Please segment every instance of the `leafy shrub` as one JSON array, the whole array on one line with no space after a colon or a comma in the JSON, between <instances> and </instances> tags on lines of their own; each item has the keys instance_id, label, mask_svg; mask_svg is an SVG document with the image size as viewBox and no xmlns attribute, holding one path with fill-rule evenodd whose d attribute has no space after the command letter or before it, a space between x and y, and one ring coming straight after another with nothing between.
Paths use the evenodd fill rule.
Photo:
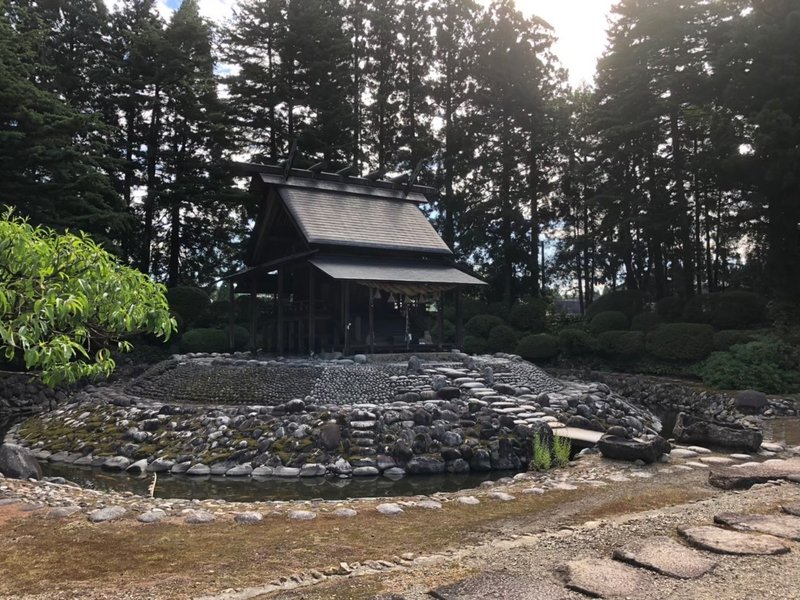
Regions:
<instances>
[{"instance_id":1,"label":"leafy shrub","mask_svg":"<svg viewBox=\"0 0 800 600\"><path fill-rule=\"evenodd\" d=\"M568 437L554 436L553 441L552 457L553 461L556 465L561 467L565 466L569 463L571 451L571 442Z\"/></svg>"},{"instance_id":2,"label":"leafy shrub","mask_svg":"<svg viewBox=\"0 0 800 600\"><path fill-rule=\"evenodd\" d=\"M755 389L767 393L792 393L800 390L800 357L796 348L778 340L770 339L732 346L727 352L715 352L697 368L697 374L701 376L705 384L721 389Z\"/></svg>"},{"instance_id":3,"label":"leafy shrub","mask_svg":"<svg viewBox=\"0 0 800 600\"><path fill-rule=\"evenodd\" d=\"M725 351L736 345L744 344L749 342L754 341L755 336L753 332L744 330L724 330L714 333L714 349L718 351Z\"/></svg>"},{"instance_id":4,"label":"leafy shrub","mask_svg":"<svg viewBox=\"0 0 800 600\"><path fill-rule=\"evenodd\" d=\"M468 354L477 355L488 353L488 345L486 339L476 336L467 335L464 339L463 347L463 351Z\"/></svg>"},{"instance_id":5,"label":"leafy shrub","mask_svg":"<svg viewBox=\"0 0 800 600\"><path fill-rule=\"evenodd\" d=\"M440 341L452 340L455 339L456 328L454 324L447 320L443 320L443 326L444 340ZM439 333L438 320L435 320L430 326L430 331L434 342L439 342Z\"/></svg>"},{"instance_id":6,"label":"leafy shrub","mask_svg":"<svg viewBox=\"0 0 800 600\"><path fill-rule=\"evenodd\" d=\"M676 360L693 361L700 360L706 357L714 350L714 333L713 328L707 325L691 323L673 323L662 325L647 334L647 351L654 356L667 360Z\"/></svg>"},{"instance_id":7,"label":"leafy shrub","mask_svg":"<svg viewBox=\"0 0 800 600\"><path fill-rule=\"evenodd\" d=\"M530 334L523 337L517 345L516 352L525 359L530 361L543 360L548 360L557 356L559 351L559 338L548 334Z\"/></svg>"},{"instance_id":8,"label":"leafy shrub","mask_svg":"<svg viewBox=\"0 0 800 600\"><path fill-rule=\"evenodd\" d=\"M485 314L489 311L487 303L479 299L462 296L462 318L464 322L467 322L476 315ZM449 301L444 308L444 317L446 321L456 322L456 309L454 301Z\"/></svg>"},{"instance_id":9,"label":"leafy shrub","mask_svg":"<svg viewBox=\"0 0 800 600\"><path fill-rule=\"evenodd\" d=\"M500 301L489 303L488 308L488 313L492 315L496 316L500 318L504 321L508 320L510 310L510 306L506 302Z\"/></svg>"},{"instance_id":10,"label":"leafy shrub","mask_svg":"<svg viewBox=\"0 0 800 600\"><path fill-rule=\"evenodd\" d=\"M585 331L578 329L568 328L562 330L559 334L559 345L562 352L569 356L583 356L591 354L597 351L597 341L592 335Z\"/></svg>"},{"instance_id":11,"label":"leafy shrub","mask_svg":"<svg viewBox=\"0 0 800 600\"><path fill-rule=\"evenodd\" d=\"M186 332L181 336L180 347L182 352L221 353L229 352L228 331L223 329L201 328L196 328ZM234 330L234 345L235 349L240 349L245 347L249 340L249 333L245 328L237 326Z\"/></svg>"},{"instance_id":12,"label":"leafy shrub","mask_svg":"<svg viewBox=\"0 0 800 600\"><path fill-rule=\"evenodd\" d=\"M637 331L608 331L601 333L598 337L598 346L601 352L613 358L630 359L639 357L643 355L645 350L644 337L644 333Z\"/></svg>"},{"instance_id":13,"label":"leafy shrub","mask_svg":"<svg viewBox=\"0 0 800 600\"><path fill-rule=\"evenodd\" d=\"M591 319L590 326L590 330L596 335L606 331L616 331L628 329L629 323L628 318L622 311L606 311L598 313Z\"/></svg>"},{"instance_id":14,"label":"leafy shrub","mask_svg":"<svg viewBox=\"0 0 800 600\"><path fill-rule=\"evenodd\" d=\"M682 317L686 303L685 299L678 296L668 296L657 301L655 305L655 311L664 322L672 322L679 321Z\"/></svg>"},{"instance_id":15,"label":"leafy shrub","mask_svg":"<svg viewBox=\"0 0 800 600\"><path fill-rule=\"evenodd\" d=\"M547 305L545 301L539 298L530 298L515 304L512 308L509 314L509 321L512 326L521 331L536 333L544 332Z\"/></svg>"},{"instance_id":16,"label":"leafy shrub","mask_svg":"<svg viewBox=\"0 0 800 600\"><path fill-rule=\"evenodd\" d=\"M643 293L638 290L619 290L607 293L593 301L588 307L586 311L587 318L591 320L598 314L602 312L613 311L618 311L624 313L629 319L642 311L644 303Z\"/></svg>"},{"instance_id":17,"label":"leafy shrub","mask_svg":"<svg viewBox=\"0 0 800 600\"><path fill-rule=\"evenodd\" d=\"M467 334L478 337L487 338L491 329L497 326L506 324L501 318L494 315L483 314L472 317L465 325L465 330Z\"/></svg>"},{"instance_id":18,"label":"leafy shrub","mask_svg":"<svg viewBox=\"0 0 800 600\"><path fill-rule=\"evenodd\" d=\"M171 310L179 315L186 327L190 327L199 321L203 319L210 303L209 295L203 290L199 288L191 286L177 286L168 289L166 294Z\"/></svg>"},{"instance_id":19,"label":"leafy shrub","mask_svg":"<svg viewBox=\"0 0 800 600\"><path fill-rule=\"evenodd\" d=\"M711 296L711 324L720 329L740 328L750 326L763 320L766 312L766 302L762 296L752 292L736 290Z\"/></svg>"},{"instance_id":20,"label":"leafy shrub","mask_svg":"<svg viewBox=\"0 0 800 600\"><path fill-rule=\"evenodd\" d=\"M661 317L656 313L652 312L643 312L634 316L631 322L631 330L647 332L656 328L662 321Z\"/></svg>"},{"instance_id":21,"label":"leafy shrub","mask_svg":"<svg viewBox=\"0 0 800 600\"><path fill-rule=\"evenodd\" d=\"M517 334L512 328L507 325L498 325L490 331L487 341L488 348L490 352L505 352L509 353L514 352L517 344Z\"/></svg>"}]
</instances>

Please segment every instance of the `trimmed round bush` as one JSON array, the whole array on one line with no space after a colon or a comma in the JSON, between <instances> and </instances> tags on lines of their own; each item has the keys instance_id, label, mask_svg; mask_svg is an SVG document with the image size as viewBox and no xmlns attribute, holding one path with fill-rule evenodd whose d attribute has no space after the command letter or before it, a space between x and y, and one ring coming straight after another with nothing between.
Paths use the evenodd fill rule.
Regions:
<instances>
[{"instance_id":1,"label":"trimmed round bush","mask_svg":"<svg viewBox=\"0 0 800 600\"><path fill-rule=\"evenodd\" d=\"M657 301L655 305L656 314L658 314L664 322L673 322L681 320L686 303L685 299L678 296L668 296Z\"/></svg>"},{"instance_id":2,"label":"trimmed round bush","mask_svg":"<svg viewBox=\"0 0 800 600\"><path fill-rule=\"evenodd\" d=\"M225 353L230 351L228 340L228 329L199 328L188 330L183 334L180 341L180 348L182 352L187 353L191 352L210 353ZM247 344L249 340L249 333L247 329L239 326L234 328L234 348L239 349L244 348Z\"/></svg>"},{"instance_id":3,"label":"trimmed round bush","mask_svg":"<svg viewBox=\"0 0 800 600\"><path fill-rule=\"evenodd\" d=\"M559 334L559 346L563 354L570 356L583 356L591 354L597 351L597 340L590 334L584 330L573 328L565 328Z\"/></svg>"},{"instance_id":4,"label":"trimmed round bush","mask_svg":"<svg viewBox=\"0 0 800 600\"><path fill-rule=\"evenodd\" d=\"M455 338L456 328L454 324L447 320L443 320L443 326L444 340L454 340ZM434 319L434 322L430 324L429 328L432 338L435 342L439 342L439 332L438 321Z\"/></svg>"},{"instance_id":5,"label":"trimmed round bush","mask_svg":"<svg viewBox=\"0 0 800 600\"><path fill-rule=\"evenodd\" d=\"M166 296L172 311L178 314L187 327L191 327L196 322L203 318L210 303L210 297L203 289L191 286L176 286L167 290Z\"/></svg>"},{"instance_id":6,"label":"trimmed round bush","mask_svg":"<svg viewBox=\"0 0 800 600\"><path fill-rule=\"evenodd\" d=\"M661 317L656 313L652 312L644 312L635 315L631 321L631 330L647 332L656 328L662 321Z\"/></svg>"},{"instance_id":7,"label":"trimmed round bush","mask_svg":"<svg viewBox=\"0 0 800 600\"><path fill-rule=\"evenodd\" d=\"M464 339L463 348L462 348L465 353L475 355L479 355L488 353L488 345L486 339L476 336L467 335Z\"/></svg>"},{"instance_id":8,"label":"trimmed round bush","mask_svg":"<svg viewBox=\"0 0 800 600\"><path fill-rule=\"evenodd\" d=\"M482 300L474 298L462 296L462 318L464 322L468 322L474 316L482 314L487 314L488 310L488 304ZM444 310L444 317L446 321L456 322L456 309L454 301L452 301L446 303Z\"/></svg>"},{"instance_id":9,"label":"trimmed round bush","mask_svg":"<svg viewBox=\"0 0 800 600\"><path fill-rule=\"evenodd\" d=\"M736 290L712 295L711 310L711 324L718 329L727 329L748 327L764 320L766 312L766 302L764 298L753 292Z\"/></svg>"},{"instance_id":10,"label":"trimmed round bush","mask_svg":"<svg viewBox=\"0 0 800 600\"><path fill-rule=\"evenodd\" d=\"M547 305L545 301L539 298L532 298L515 304L512 308L509 314L509 323L518 330L523 331L537 333L544 331Z\"/></svg>"},{"instance_id":11,"label":"trimmed round bush","mask_svg":"<svg viewBox=\"0 0 800 600\"><path fill-rule=\"evenodd\" d=\"M756 336L753 332L744 330L723 330L715 333L714 336L714 349L718 351L725 351L736 345L748 343L754 340Z\"/></svg>"},{"instance_id":12,"label":"trimmed round bush","mask_svg":"<svg viewBox=\"0 0 800 600\"><path fill-rule=\"evenodd\" d=\"M518 338L517 333L509 325L499 325L491 329L487 341L489 352L501 352L512 353L516 349Z\"/></svg>"},{"instance_id":13,"label":"trimmed round bush","mask_svg":"<svg viewBox=\"0 0 800 600\"><path fill-rule=\"evenodd\" d=\"M645 351L644 334L638 331L621 331L605 331L598 336L597 342L599 350L603 353L613 358L628 359L637 358L643 356Z\"/></svg>"},{"instance_id":14,"label":"trimmed round bush","mask_svg":"<svg viewBox=\"0 0 800 600\"><path fill-rule=\"evenodd\" d=\"M714 348L714 329L708 325L689 323L674 323L662 325L647 334L646 345L648 353L660 359L678 361L695 361L703 359L710 355Z\"/></svg>"},{"instance_id":15,"label":"trimmed round bush","mask_svg":"<svg viewBox=\"0 0 800 600\"><path fill-rule=\"evenodd\" d=\"M591 320L598 314L602 312L613 311L618 311L624 313L628 318L632 318L636 314L642 312L644 304L644 294L639 290L616 290L603 295L593 301L588 307L586 311L587 318Z\"/></svg>"},{"instance_id":16,"label":"trimmed round bush","mask_svg":"<svg viewBox=\"0 0 800 600\"><path fill-rule=\"evenodd\" d=\"M703 294L692 297L686 301L682 314L682 320L691 323L710 323L712 318L712 311L713 295L707 294Z\"/></svg>"},{"instance_id":17,"label":"trimmed round bush","mask_svg":"<svg viewBox=\"0 0 800 600\"><path fill-rule=\"evenodd\" d=\"M612 331L627 330L629 325L628 317L622 311L606 311L597 314L592 318L589 327L592 333L596 335L606 331Z\"/></svg>"},{"instance_id":18,"label":"trimmed round bush","mask_svg":"<svg viewBox=\"0 0 800 600\"><path fill-rule=\"evenodd\" d=\"M523 337L516 346L516 354L529 361L548 360L555 358L559 352L559 338L552 335L542 333L540 334L530 334Z\"/></svg>"},{"instance_id":19,"label":"trimmed round bush","mask_svg":"<svg viewBox=\"0 0 800 600\"><path fill-rule=\"evenodd\" d=\"M510 306L505 302L499 301L489 303L488 308L488 313L492 315L497 316L505 321L509 318Z\"/></svg>"},{"instance_id":20,"label":"trimmed round bush","mask_svg":"<svg viewBox=\"0 0 800 600\"><path fill-rule=\"evenodd\" d=\"M494 315L485 314L481 315L477 315L465 323L465 332L470 335L482 338L487 338L491 329L497 326L506 324L501 318Z\"/></svg>"},{"instance_id":21,"label":"trimmed round bush","mask_svg":"<svg viewBox=\"0 0 800 600\"><path fill-rule=\"evenodd\" d=\"M800 389L800 358L795 347L777 340L762 340L734 346L727 352L715 352L696 369L706 385L722 389L754 389L767 393L794 393Z\"/></svg>"}]
</instances>

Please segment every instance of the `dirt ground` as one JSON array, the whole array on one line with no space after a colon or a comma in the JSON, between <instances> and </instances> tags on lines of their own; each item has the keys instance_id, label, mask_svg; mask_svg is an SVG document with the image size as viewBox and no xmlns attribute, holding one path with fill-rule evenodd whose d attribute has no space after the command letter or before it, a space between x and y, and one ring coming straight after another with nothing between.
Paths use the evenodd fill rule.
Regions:
<instances>
[{"instance_id":1,"label":"dirt ground","mask_svg":"<svg viewBox=\"0 0 800 600\"><path fill-rule=\"evenodd\" d=\"M403 514L389 518L374 511L375 501L355 501L347 504L358 510L358 516L344 520L322 506L313 521L289 521L285 511L237 505L234 510L259 509L266 517L255 525L237 525L225 518L208 525L188 525L176 519L145 526L130 518L95 526L81 514L61 520L48 519L46 509L34 510L15 504L0 507L0 597L38 599L124 599L242 598L365 599L392 592L410 600L425 598L431 589L486 570L531 575L559 582L555 569L568 559L587 557L609 557L614 547L643 535L674 534L676 525L709 524L715 513L724 511L761 512L776 511L781 503L800 500L800 484L763 485L744 492L726 492L709 486L705 469L610 483L601 487L583 485L575 489L552 489L543 494L523 494L530 482L517 482L501 488L516 498L505 503L489 496L501 487L471 492L482 501L474 507L447 500L438 511L408 507ZM791 554L782 557L725 559L713 573L697 581L658 581L659 597L674 599L800 598L800 557L796 543ZM593 465L574 468L572 476Z\"/></svg>"}]
</instances>

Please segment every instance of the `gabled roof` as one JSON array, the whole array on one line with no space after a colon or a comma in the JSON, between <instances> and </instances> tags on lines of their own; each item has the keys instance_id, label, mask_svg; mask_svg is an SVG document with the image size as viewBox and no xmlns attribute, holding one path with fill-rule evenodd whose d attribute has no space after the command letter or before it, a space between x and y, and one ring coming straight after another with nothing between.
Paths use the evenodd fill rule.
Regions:
<instances>
[{"instance_id":1,"label":"gabled roof","mask_svg":"<svg viewBox=\"0 0 800 600\"><path fill-rule=\"evenodd\" d=\"M319 182L327 185L303 186L275 184L279 195L307 242L311 244L358 247L448 255L452 253L417 205L418 199L405 199L401 192L364 187L354 190L349 186L327 182Z\"/></svg>"}]
</instances>

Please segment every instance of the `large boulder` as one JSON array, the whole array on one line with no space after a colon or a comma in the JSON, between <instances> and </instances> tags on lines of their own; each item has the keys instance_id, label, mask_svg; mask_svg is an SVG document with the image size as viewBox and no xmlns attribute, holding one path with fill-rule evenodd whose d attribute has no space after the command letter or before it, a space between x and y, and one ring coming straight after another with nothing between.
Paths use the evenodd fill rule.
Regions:
<instances>
[{"instance_id":1,"label":"large boulder","mask_svg":"<svg viewBox=\"0 0 800 600\"><path fill-rule=\"evenodd\" d=\"M655 435L629 439L624 437L611 435L603 435L598 442L599 450L604 457L618 460L633 461L640 460L646 463L655 463L662 454L670 453L671 448L670 443L660 436Z\"/></svg>"},{"instance_id":2,"label":"large boulder","mask_svg":"<svg viewBox=\"0 0 800 600\"><path fill-rule=\"evenodd\" d=\"M23 447L15 444L5 443L0 446L0 473L7 477L18 479L40 479L42 475L41 467L31 453Z\"/></svg>"},{"instance_id":3,"label":"large boulder","mask_svg":"<svg viewBox=\"0 0 800 600\"><path fill-rule=\"evenodd\" d=\"M673 430L673 438L680 443L738 449L754 452L758 451L763 440L763 434L758 430L738 424L728 424L696 417L680 412Z\"/></svg>"},{"instance_id":4,"label":"large boulder","mask_svg":"<svg viewBox=\"0 0 800 600\"><path fill-rule=\"evenodd\" d=\"M752 390L742 390L736 394L734 399L735 405L738 409L753 412L759 412L768 406L768 401L766 395L760 391Z\"/></svg>"}]
</instances>

